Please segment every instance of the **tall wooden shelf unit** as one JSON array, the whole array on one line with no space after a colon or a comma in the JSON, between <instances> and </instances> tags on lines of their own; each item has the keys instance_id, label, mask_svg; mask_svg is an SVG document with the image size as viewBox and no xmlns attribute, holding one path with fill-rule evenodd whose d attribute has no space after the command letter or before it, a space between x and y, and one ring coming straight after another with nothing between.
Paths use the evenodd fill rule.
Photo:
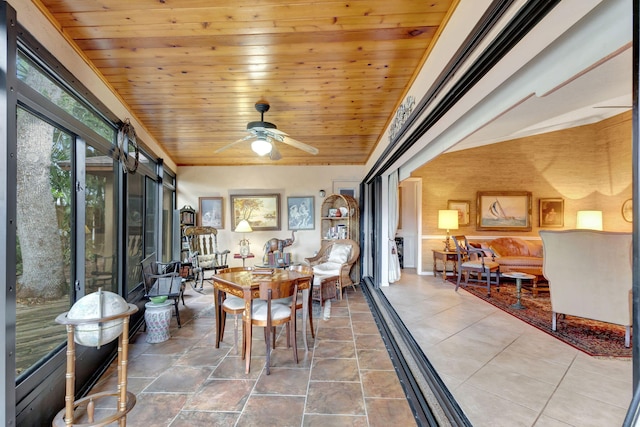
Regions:
<instances>
[{"instance_id":1,"label":"tall wooden shelf unit","mask_svg":"<svg viewBox=\"0 0 640 427\"><path fill-rule=\"evenodd\" d=\"M351 239L359 243L359 219L360 215L358 203L355 198L347 195L335 194L331 194L325 198L322 203L320 224L322 244L323 247L327 242L340 238L346 238ZM350 276L354 283L359 283L360 279L360 262L359 260L353 265ZM337 231L343 229L344 236L340 236ZM331 212L340 212L340 216L332 215ZM331 210L336 209L336 211Z\"/></svg>"}]
</instances>

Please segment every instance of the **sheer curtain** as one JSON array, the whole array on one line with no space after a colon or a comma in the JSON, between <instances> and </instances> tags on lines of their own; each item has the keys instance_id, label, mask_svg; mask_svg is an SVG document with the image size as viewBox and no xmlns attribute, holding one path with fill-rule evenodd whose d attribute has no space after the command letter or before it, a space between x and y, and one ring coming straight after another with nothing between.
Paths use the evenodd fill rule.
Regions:
<instances>
[{"instance_id":1,"label":"sheer curtain","mask_svg":"<svg viewBox=\"0 0 640 427\"><path fill-rule=\"evenodd\" d=\"M398 173L396 169L389 177L388 195L389 203L388 215L389 219L389 283L393 283L399 280L401 276L401 272L397 247L396 248L395 236L397 231L399 214L398 197L398 186L399 182Z\"/></svg>"}]
</instances>

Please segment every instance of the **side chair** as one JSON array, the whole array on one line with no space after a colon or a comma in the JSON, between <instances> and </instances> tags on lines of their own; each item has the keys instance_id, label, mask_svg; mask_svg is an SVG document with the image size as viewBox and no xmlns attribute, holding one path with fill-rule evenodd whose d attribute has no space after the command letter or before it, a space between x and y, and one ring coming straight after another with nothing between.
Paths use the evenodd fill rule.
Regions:
<instances>
[{"instance_id":1,"label":"side chair","mask_svg":"<svg viewBox=\"0 0 640 427\"><path fill-rule=\"evenodd\" d=\"M228 295L221 292L220 294L221 298L224 298L220 305L222 308L222 320L220 341L224 340L223 339L226 320L226 314L234 315L234 347L236 355L238 351L238 321L243 315L245 308L245 303L243 299L233 295ZM250 271L254 268L249 266L245 267L235 267L225 268L218 271L219 274L243 271ZM243 327L243 341L244 339L244 322L241 322ZM242 356L244 357L245 350L243 345L242 352ZM260 305L261 301L255 301Z\"/></svg>"},{"instance_id":2,"label":"side chair","mask_svg":"<svg viewBox=\"0 0 640 427\"><path fill-rule=\"evenodd\" d=\"M315 332L313 324L312 295L313 291L314 275L313 268L309 266L301 265L289 266L289 271L296 271L301 273L305 275L311 276L311 283L309 291L308 306L308 314L309 322L311 330L312 337L315 338ZM303 308L303 304L301 292L299 292L296 308L296 310L300 310ZM292 302L292 298L286 298L277 302L283 302L289 306ZM306 331L302 332L306 334Z\"/></svg>"},{"instance_id":3,"label":"side chair","mask_svg":"<svg viewBox=\"0 0 640 427\"><path fill-rule=\"evenodd\" d=\"M491 289L491 284L496 286L499 293L500 268L498 263L495 260L495 253L490 249L486 249L476 248L470 245L465 235L461 236L453 236L452 238L455 244L457 260L457 282L455 290L457 291L461 284L464 286L471 286L486 287L487 291L487 297L490 297ZM463 274L465 277L465 281L461 282ZM472 274L476 278L470 278ZM483 281L486 280L486 285Z\"/></svg>"},{"instance_id":4,"label":"side chair","mask_svg":"<svg viewBox=\"0 0 640 427\"><path fill-rule=\"evenodd\" d=\"M286 281L284 282L260 282L259 293L259 299L252 300L252 325L264 327L266 348L266 374L270 375L270 357L271 349L275 347L275 327L281 325L286 325L287 347L293 347L293 354L295 363L298 363L296 332L296 314L298 287L297 281ZM292 302L290 306L273 302L277 299L288 298L292 298ZM259 301L263 301L263 304L255 304ZM251 357L250 353L245 357Z\"/></svg>"}]
</instances>

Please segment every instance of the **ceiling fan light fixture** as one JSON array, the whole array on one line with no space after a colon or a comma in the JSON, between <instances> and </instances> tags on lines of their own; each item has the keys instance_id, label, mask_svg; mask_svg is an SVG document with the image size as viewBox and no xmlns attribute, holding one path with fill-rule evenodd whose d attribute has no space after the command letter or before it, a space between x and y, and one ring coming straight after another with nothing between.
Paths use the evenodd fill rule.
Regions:
<instances>
[{"instance_id":1,"label":"ceiling fan light fixture","mask_svg":"<svg viewBox=\"0 0 640 427\"><path fill-rule=\"evenodd\" d=\"M260 138L252 142L251 147L254 152L260 156L263 156L270 153L272 149L272 144L268 141L264 139Z\"/></svg>"}]
</instances>

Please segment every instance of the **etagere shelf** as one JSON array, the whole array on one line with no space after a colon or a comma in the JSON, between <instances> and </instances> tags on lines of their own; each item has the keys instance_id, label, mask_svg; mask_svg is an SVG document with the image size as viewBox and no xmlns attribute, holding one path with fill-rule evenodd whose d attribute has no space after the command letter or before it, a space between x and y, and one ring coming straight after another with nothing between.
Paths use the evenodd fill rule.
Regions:
<instances>
[{"instance_id":1,"label":"etagere shelf","mask_svg":"<svg viewBox=\"0 0 640 427\"><path fill-rule=\"evenodd\" d=\"M359 243L359 218L360 214L358 204L355 198L347 195L337 194L331 194L324 199L321 206L321 213L320 224L322 245L332 240L339 239L351 239ZM358 260L351 270L351 277L354 283L358 283L360 279L360 264Z\"/></svg>"}]
</instances>

